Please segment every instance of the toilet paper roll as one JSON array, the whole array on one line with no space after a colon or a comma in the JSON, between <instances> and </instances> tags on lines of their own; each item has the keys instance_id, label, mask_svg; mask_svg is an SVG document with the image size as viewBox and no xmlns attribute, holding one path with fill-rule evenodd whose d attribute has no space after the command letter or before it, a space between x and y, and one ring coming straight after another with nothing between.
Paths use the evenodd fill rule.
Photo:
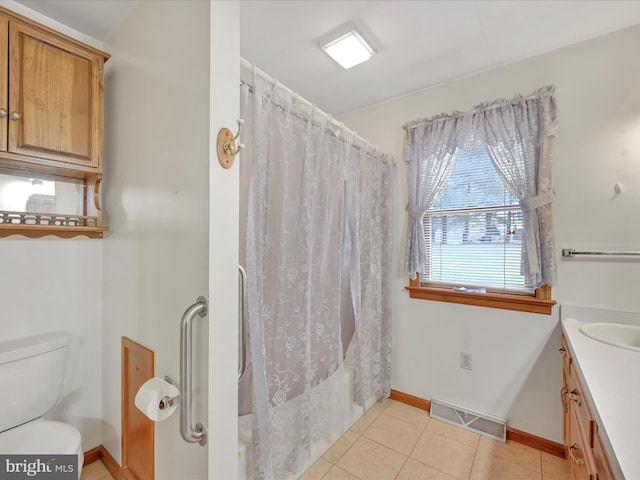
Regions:
<instances>
[{"instance_id":1,"label":"toilet paper roll","mask_svg":"<svg viewBox=\"0 0 640 480\"><path fill-rule=\"evenodd\" d=\"M175 386L160 378L155 377L145 382L139 389L134 402L136 407L149 418L154 421L162 421L171 416L178 406L178 401L179 389ZM173 405L165 408L161 408L161 402L164 397L174 398Z\"/></svg>"}]
</instances>

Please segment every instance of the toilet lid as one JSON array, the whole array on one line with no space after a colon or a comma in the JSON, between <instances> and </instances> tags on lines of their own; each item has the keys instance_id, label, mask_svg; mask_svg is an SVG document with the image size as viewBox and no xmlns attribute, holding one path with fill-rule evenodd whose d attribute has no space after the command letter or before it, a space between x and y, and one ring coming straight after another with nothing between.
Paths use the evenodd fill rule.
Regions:
<instances>
[{"instance_id":1,"label":"toilet lid","mask_svg":"<svg viewBox=\"0 0 640 480\"><path fill-rule=\"evenodd\" d=\"M66 423L44 420L36 420L5 431L0 434L0 453L5 454L77 454L81 448L81 435L76 428Z\"/></svg>"}]
</instances>

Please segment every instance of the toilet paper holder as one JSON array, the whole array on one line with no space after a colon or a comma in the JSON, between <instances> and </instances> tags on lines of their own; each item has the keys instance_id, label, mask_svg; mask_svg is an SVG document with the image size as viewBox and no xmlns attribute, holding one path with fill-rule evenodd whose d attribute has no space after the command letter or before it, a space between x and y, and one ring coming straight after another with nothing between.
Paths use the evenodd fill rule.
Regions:
<instances>
[{"instance_id":1,"label":"toilet paper holder","mask_svg":"<svg viewBox=\"0 0 640 480\"><path fill-rule=\"evenodd\" d=\"M178 402L180 395L178 394L172 397L166 396L162 397L159 403L159 409L164 410L172 406ZM166 382L177 387L179 387L169 376L165 376L164 379Z\"/></svg>"}]
</instances>

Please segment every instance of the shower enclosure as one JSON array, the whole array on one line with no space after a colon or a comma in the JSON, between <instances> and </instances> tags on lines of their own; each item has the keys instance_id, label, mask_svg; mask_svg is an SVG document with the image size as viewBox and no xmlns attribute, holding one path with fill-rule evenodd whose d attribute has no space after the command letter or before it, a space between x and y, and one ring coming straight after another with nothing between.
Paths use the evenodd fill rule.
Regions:
<instances>
[{"instance_id":1,"label":"shower enclosure","mask_svg":"<svg viewBox=\"0 0 640 480\"><path fill-rule=\"evenodd\" d=\"M248 370L240 384L239 414L251 413L253 478L280 479L298 474L349 426L355 416L382 396L389 395L391 346L390 272L392 180L393 159L376 151L371 145L286 88L255 70L250 85L243 85L241 112L246 120L245 151L241 160L241 260L247 272L248 336Z\"/></svg>"}]
</instances>

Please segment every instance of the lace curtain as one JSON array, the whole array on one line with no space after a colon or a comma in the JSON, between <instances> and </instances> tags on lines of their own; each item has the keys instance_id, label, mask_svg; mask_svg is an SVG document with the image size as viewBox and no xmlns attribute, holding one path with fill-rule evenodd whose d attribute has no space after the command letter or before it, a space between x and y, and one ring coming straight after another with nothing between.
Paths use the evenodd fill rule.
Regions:
<instances>
[{"instance_id":1,"label":"lace curtain","mask_svg":"<svg viewBox=\"0 0 640 480\"><path fill-rule=\"evenodd\" d=\"M405 124L405 158L409 190L409 227L407 237L406 272L412 279L428 261L422 224L422 218L441 192L454 166L456 150L484 146L495 168L512 194L519 200L523 213L524 238L522 243L521 270L527 285L537 288L544 284L556 285L556 268L552 206L554 195L552 184L552 140L557 134L558 123L554 86L545 86L527 98L517 94L512 100L501 99L479 105L466 114L456 112L450 115L440 115L426 119L421 119Z\"/></svg>"},{"instance_id":2,"label":"lace curtain","mask_svg":"<svg viewBox=\"0 0 640 480\"><path fill-rule=\"evenodd\" d=\"M356 389L359 399L389 394L390 370L390 307L389 302L391 203L391 160L362 145L354 149L355 140L338 132L327 134L327 120L281 89L259 77L254 77L254 94L252 98L251 157L245 154L243 160L252 166L242 170L241 182L248 191L245 263L248 275L249 331L250 355L252 367L254 479L279 479L287 472L297 473L308 460L310 444L316 438L341 432L342 426L330 423L327 412L335 409L332 374L341 366L346 345L342 344L341 312L348 306L355 316Z\"/></svg>"},{"instance_id":3,"label":"lace curtain","mask_svg":"<svg viewBox=\"0 0 640 480\"><path fill-rule=\"evenodd\" d=\"M517 96L510 101L502 100L476 107L474 113L475 130L479 142L484 145L497 171L512 194L519 200L523 215L524 238L522 243L521 272L525 277L525 284L537 288L544 284L556 285L556 269L554 236L551 206L555 196L552 187L552 166L551 143L557 131L557 111L553 87L544 87L529 97Z\"/></svg>"},{"instance_id":4,"label":"lace curtain","mask_svg":"<svg viewBox=\"0 0 640 480\"><path fill-rule=\"evenodd\" d=\"M409 201L406 208L409 217L409 221L406 245L405 268L406 273L413 279L422 271L422 267L428 262L424 233L423 218L428 209L432 206L444 189L453 171L458 138L458 128L464 118L460 115L455 114L452 116L435 118L428 122L419 124L411 128L407 128L404 145L404 159L406 163Z\"/></svg>"}]
</instances>

